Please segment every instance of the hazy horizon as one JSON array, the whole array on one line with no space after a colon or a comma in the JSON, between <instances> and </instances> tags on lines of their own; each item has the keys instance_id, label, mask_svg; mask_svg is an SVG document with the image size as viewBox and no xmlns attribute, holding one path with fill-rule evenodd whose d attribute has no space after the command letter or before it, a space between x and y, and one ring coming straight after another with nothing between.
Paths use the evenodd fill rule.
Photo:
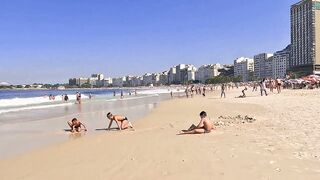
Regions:
<instances>
[{"instance_id":1,"label":"hazy horizon","mask_svg":"<svg viewBox=\"0 0 320 180\"><path fill-rule=\"evenodd\" d=\"M66 83L70 77L87 77L94 73L102 73L109 77L115 77L127 75L141 75L148 72L162 72L177 64L193 64L198 67L203 64L219 63L224 64L233 64L233 60L240 56L252 57L256 54L265 52L270 53L284 49L290 42L290 6L299 0L263 0L259 1L245 0L232 2L209 0L164 0L160 1L152 0L144 0L134 1L120 0L105 1L99 0L87 1L81 0L74 2L39 0L10 1L6 0L1 3L0 16L1 20L0 29L0 82L8 82L12 84L45 83Z\"/></svg>"}]
</instances>

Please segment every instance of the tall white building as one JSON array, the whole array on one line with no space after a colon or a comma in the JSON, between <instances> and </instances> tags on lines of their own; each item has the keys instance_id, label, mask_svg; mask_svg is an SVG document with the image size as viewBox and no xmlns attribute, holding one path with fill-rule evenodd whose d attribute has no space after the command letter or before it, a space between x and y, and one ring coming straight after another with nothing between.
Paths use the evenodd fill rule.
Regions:
<instances>
[{"instance_id":1,"label":"tall white building","mask_svg":"<svg viewBox=\"0 0 320 180\"><path fill-rule=\"evenodd\" d=\"M170 69L168 73L168 78L169 84L171 84L175 82L176 80L176 69L177 68L174 67L170 68Z\"/></svg>"},{"instance_id":2,"label":"tall white building","mask_svg":"<svg viewBox=\"0 0 320 180\"><path fill-rule=\"evenodd\" d=\"M187 77L185 80L189 82L189 81L193 81L195 80L195 76L197 69L194 65L186 65Z\"/></svg>"},{"instance_id":3,"label":"tall white building","mask_svg":"<svg viewBox=\"0 0 320 180\"><path fill-rule=\"evenodd\" d=\"M291 55L291 45L288 45L284 50L276 52L274 55L273 60L273 77L274 79L279 78L285 78L287 73L286 73L289 67L289 63Z\"/></svg>"},{"instance_id":4,"label":"tall white building","mask_svg":"<svg viewBox=\"0 0 320 180\"><path fill-rule=\"evenodd\" d=\"M208 79L210 79L214 77L219 75L220 74L219 70L222 66L219 64L211 64L207 65L204 65L198 68L198 69L195 75L195 79L201 82L202 83L206 83L204 82Z\"/></svg>"},{"instance_id":5,"label":"tall white building","mask_svg":"<svg viewBox=\"0 0 320 180\"><path fill-rule=\"evenodd\" d=\"M183 72L185 70L186 66L185 64L180 64L175 67L176 71L176 73L175 82L180 83L182 83L185 78L186 75L185 74L187 73Z\"/></svg>"},{"instance_id":6,"label":"tall white building","mask_svg":"<svg viewBox=\"0 0 320 180\"><path fill-rule=\"evenodd\" d=\"M242 81L245 82L253 80L254 64L254 60L249 58L243 57L237 58L239 59L234 60L234 75L235 77L240 76L242 77Z\"/></svg>"},{"instance_id":7,"label":"tall white building","mask_svg":"<svg viewBox=\"0 0 320 180\"><path fill-rule=\"evenodd\" d=\"M165 85L169 83L168 71L165 71L160 74L160 78L159 83L163 85Z\"/></svg>"},{"instance_id":8,"label":"tall white building","mask_svg":"<svg viewBox=\"0 0 320 180\"><path fill-rule=\"evenodd\" d=\"M314 73L320 74L320 0L302 0L297 3L291 6L291 36L292 52L292 56L290 62L290 67L292 71L301 72L305 74L309 74Z\"/></svg>"},{"instance_id":9,"label":"tall white building","mask_svg":"<svg viewBox=\"0 0 320 180\"><path fill-rule=\"evenodd\" d=\"M272 76L272 60L273 54L262 53L254 56L254 77L257 81L258 80L265 78L271 78Z\"/></svg>"},{"instance_id":10,"label":"tall white building","mask_svg":"<svg viewBox=\"0 0 320 180\"><path fill-rule=\"evenodd\" d=\"M87 78L80 77L82 78L78 78L76 79L76 83L79 87L80 86L84 84L88 83L89 79Z\"/></svg>"},{"instance_id":11,"label":"tall white building","mask_svg":"<svg viewBox=\"0 0 320 180\"><path fill-rule=\"evenodd\" d=\"M126 82L126 77L120 77L118 78L113 78L112 81L112 85L115 87L123 87L123 86Z\"/></svg>"},{"instance_id":12,"label":"tall white building","mask_svg":"<svg viewBox=\"0 0 320 180\"><path fill-rule=\"evenodd\" d=\"M142 86L143 78L144 77L139 76L136 76L132 77L130 84L132 87Z\"/></svg>"},{"instance_id":13,"label":"tall white building","mask_svg":"<svg viewBox=\"0 0 320 180\"><path fill-rule=\"evenodd\" d=\"M143 75L143 85L147 86L153 84L153 75L151 73L147 73Z\"/></svg>"}]
</instances>

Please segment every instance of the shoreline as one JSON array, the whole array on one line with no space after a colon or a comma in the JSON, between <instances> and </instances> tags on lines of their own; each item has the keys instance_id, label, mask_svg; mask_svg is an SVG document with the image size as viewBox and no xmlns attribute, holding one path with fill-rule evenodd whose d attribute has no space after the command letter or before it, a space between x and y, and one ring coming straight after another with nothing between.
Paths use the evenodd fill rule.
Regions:
<instances>
[{"instance_id":1,"label":"shoreline","mask_svg":"<svg viewBox=\"0 0 320 180\"><path fill-rule=\"evenodd\" d=\"M127 98L122 100L118 99L111 101L107 99L99 99L95 101L87 101L80 105L76 104L56 107L47 109L37 109L2 115L3 118L8 118L0 123L0 141L3 143L0 146L0 160L7 157L13 157L18 154L24 153L25 151L29 152L40 147L44 147L53 143L68 141L70 138L68 133L63 129L68 129L66 122L75 117L79 118L90 130L84 136L103 133L102 129L108 125L105 116L109 111L121 114L125 113L131 120L132 122L143 117L152 111L152 109L156 108L160 102L168 98L167 95L156 96L146 95L146 96ZM25 117L22 121L19 117Z\"/></svg>"},{"instance_id":2,"label":"shoreline","mask_svg":"<svg viewBox=\"0 0 320 180\"><path fill-rule=\"evenodd\" d=\"M194 179L198 177L202 179L250 179L254 180L261 179L299 179L317 180L320 174L320 163L319 154L320 146L316 143L320 133L316 130L320 128L317 117L313 117L310 113L316 110L317 98L320 98L319 90L307 90L285 91L281 94L271 94L267 97L260 97L257 93L248 92L248 98L233 98L240 94L240 89L227 92L227 99L219 99L219 91L210 94L206 97L178 98L161 102L158 108L153 109L151 113L135 122L136 131L111 132L78 138L68 142L57 144L16 157L0 161L0 178L5 179L64 179L71 178L75 175L69 172L78 171L82 172L78 179L176 179ZM222 121L225 122L210 134L176 136L181 129L189 127L193 123L198 123L198 113L202 110L206 110L210 118L216 122ZM254 117L256 121L252 123L233 122L237 115ZM218 118L223 115L226 119ZM303 103L307 101L310 105ZM18 174L15 169L19 169Z\"/></svg>"}]
</instances>

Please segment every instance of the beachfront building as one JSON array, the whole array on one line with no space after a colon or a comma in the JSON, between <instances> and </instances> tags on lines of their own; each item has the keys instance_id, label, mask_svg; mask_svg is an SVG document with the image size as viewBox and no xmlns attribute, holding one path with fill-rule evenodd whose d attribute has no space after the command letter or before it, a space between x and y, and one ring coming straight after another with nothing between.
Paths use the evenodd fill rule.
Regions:
<instances>
[{"instance_id":1,"label":"beachfront building","mask_svg":"<svg viewBox=\"0 0 320 180\"><path fill-rule=\"evenodd\" d=\"M274 52L273 61L273 72L272 70L273 77L274 79L281 78L285 78L286 76L289 65L291 50L291 45L288 45L284 50L278 51L275 54Z\"/></svg>"},{"instance_id":2,"label":"beachfront building","mask_svg":"<svg viewBox=\"0 0 320 180\"><path fill-rule=\"evenodd\" d=\"M102 81L104 78L104 74L93 74L92 73L91 78L97 79L98 81Z\"/></svg>"},{"instance_id":3,"label":"beachfront building","mask_svg":"<svg viewBox=\"0 0 320 180\"><path fill-rule=\"evenodd\" d=\"M76 79L78 78L69 78L69 83L67 83L71 86L76 86L77 84L77 80Z\"/></svg>"},{"instance_id":4,"label":"beachfront building","mask_svg":"<svg viewBox=\"0 0 320 180\"><path fill-rule=\"evenodd\" d=\"M289 62L290 70L294 72L301 72L307 74L315 73L320 74L320 0L301 0L301 1L291 6L291 33L292 55L291 59Z\"/></svg>"},{"instance_id":5,"label":"beachfront building","mask_svg":"<svg viewBox=\"0 0 320 180\"><path fill-rule=\"evenodd\" d=\"M168 71L165 71L161 73L160 76L159 83L162 85L167 85L169 82L168 72L169 73Z\"/></svg>"},{"instance_id":6,"label":"beachfront building","mask_svg":"<svg viewBox=\"0 0 320 180\"><path fill-rule=\"evenodd\" d=\"M241 76L243 82L251 81L253 80L254 64L254 60L249 58L243 57L241 57L234 60L234 76L236 77Z\"/></svg>"},{"instance_id":7,"label":"beachfront building","mask_svg":"<svg viewBox=\"0 0 320 180\"><path fill-rule=\"evenodd\" d=\"M183 84L188 82L190 81L194 81L195 79L195 74L197 70L195 66L190 64L180 64L172 68L171 68L168 74L169 83L179 84Z\"/></svg>"},{"instance_id":8,"label":"beachfront building","mask_svg":"<svg viewBox=\"0 0 320 180\"><path fill-rule=\"evenodd\" d=\"M99 83L99 81L97 77L92 77L88 78L88 83L93 86L97 86Z\"/></svg>"},{"instance_id":9,"label":"beachfront building","mask_svg":"<svg viewBox=\"0 0 320 180\"><path fill-rule=\"evenodd\" d=\"M80 87L84 84L87 84L88 82L88 78L84 78L82 77L80 78L76 78L76 85Z\"/></svg>"},{"instance_id":10,"label":"beachfront building","mask_svg":"<svg viewBox=\"0 0 320 180\"><path fill-rule=\"evenodd\" d=\"M264 78L271 78L272 76L272 66L273 54L263 53L259 54L254 56L254 79L256 80L260 80Z\"/></svg>"},{"instance_id":11,"label":"beachfront building","mask_svg":"<svg viewBox=\"0 0 320 180\"><path fill-rule=\"evenodd\" d=\"M211 64L207 65L204 65L198 68L198 69L195 74L195 80L197 80L202 83L205 83L205 81L219 75L220 74L219 69L221 69L222 65L220 64Z\"/></svg>"},{"instance_id":12,"label":"beachfront building","mask_svg":"<svg viewBox=\"0 0 320 180\"><path fill-rule=\"evenodd\" d=\"M130 81L129 83L131 87L133 87L142 86L143 78L142 76L133 76Z\"/></svg>"},{"instance_id":13,"label":"beachfront building","mask_svg":"<svg viewBox=\"0 0 320 180\"><path fill-rule=\"evenodd\" d=\"M153 84L153 75L151 73L147 73L142 76L143 77L142 79L142 83L145 87L146 86Z\"/></svg>"},{"instance_id":14,"label":"beachfront building","mask_svg":"<svg viewBox=\"0 0 320 180\"><path fill-rule=\"evenodd\" d=\"M104 78L103 80L99 81L99 82L98 86L101 87L108 87L112 85L112 78L108 77Z\"/></svg>"},{"instance_id":15,"label":"beachfront building","mask_svg":"<svg viewBox=\"0 0 320 180\"><path fill-rule=\"evenodd\" d=\"M186 69L187 75L185 76L187 76L185 80L183 80L188 82L191 81L195 81L195 76L197 69L194 65L188 64L190 65L186 65Z\"/></svg>"},{"instance_id":16,"label":"beachfront building","mask_svg":"<svg viewBox=\"0 0 320 180\"><path fill-rule=\"evenodd\" d=\"M182 71L184 71L186 67L186 65L184 64L180 64L175 67L176 71L175 82L180 84L181 83L182 83L186 75L186 73Z\"/></svg>"},{"instance_id":17,"label":"beachfront building","mask_svg":"<svg viewBox=\"0 0 320 180\"><path fill-rule=\"evenodd\" d=\"M176 81L176 69L177 68L174 67L170 68L170 69L168 73L168 83L170 84L174 84Z\"/></svg>"},{"instance_id":18,"label":"beachfront building","mask_svg":"<svg viewBox=\"0 0 320 180\"><path fill-rule=\"evenodd\" d=\"M117 78L113 78L112 81L112 85L115 87L123 87L126 82L126 77L121 77Z\"/></svg>"}]
</instances>

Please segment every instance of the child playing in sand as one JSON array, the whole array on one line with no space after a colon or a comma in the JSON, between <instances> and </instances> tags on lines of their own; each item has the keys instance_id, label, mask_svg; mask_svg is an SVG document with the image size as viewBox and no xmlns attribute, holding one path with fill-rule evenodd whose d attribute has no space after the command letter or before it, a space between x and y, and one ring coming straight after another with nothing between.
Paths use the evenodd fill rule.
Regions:
<instances>
[{"instance_id":1,"label":"child playing in sand","mask_svg":"<svg viewBox=\"0 0 320 180\"><path fill-rule=\"evenodd\" d=\"M128 118L124 116L117 115L113 115L110 111L107 115L107 118L110 120L109 125L107 129L108 130L110 130L111 126L113 122L114 121L115 121L120 131L124 129L130 128L129 127L133 129L133 127L131 123L132 122L129 122Z\"/></svg>"},{"instance_id":2,"label":"child playing in sand","mask_svg":"<svg viewBox=\"0 0 320 180\"><path fill-rule=\"evenodd\" d=\"M86 126L82 123L76 118L74 118L69 122L67 122L71 129L71 132L76 132L74 131L79 132L81 131L81 125L84 129L82 130L87 131Z\"/></svg>"},{"instance_id":3,"label":"child playing in sand","mask_svg":"<svg viewBox=\"0 0 320 180\"><path fill-rule=\"evenodd\" d=\"M198 125L197 126L193 124L191 126L188 130L182 130L179 135L190 134L195 134L210 133L211 131L211 130L215 129L213 124L209 119L207 116L207 113L204 111L203 110L200 114L200 117L201 119Z\"/></svg>"}]
</instances>

